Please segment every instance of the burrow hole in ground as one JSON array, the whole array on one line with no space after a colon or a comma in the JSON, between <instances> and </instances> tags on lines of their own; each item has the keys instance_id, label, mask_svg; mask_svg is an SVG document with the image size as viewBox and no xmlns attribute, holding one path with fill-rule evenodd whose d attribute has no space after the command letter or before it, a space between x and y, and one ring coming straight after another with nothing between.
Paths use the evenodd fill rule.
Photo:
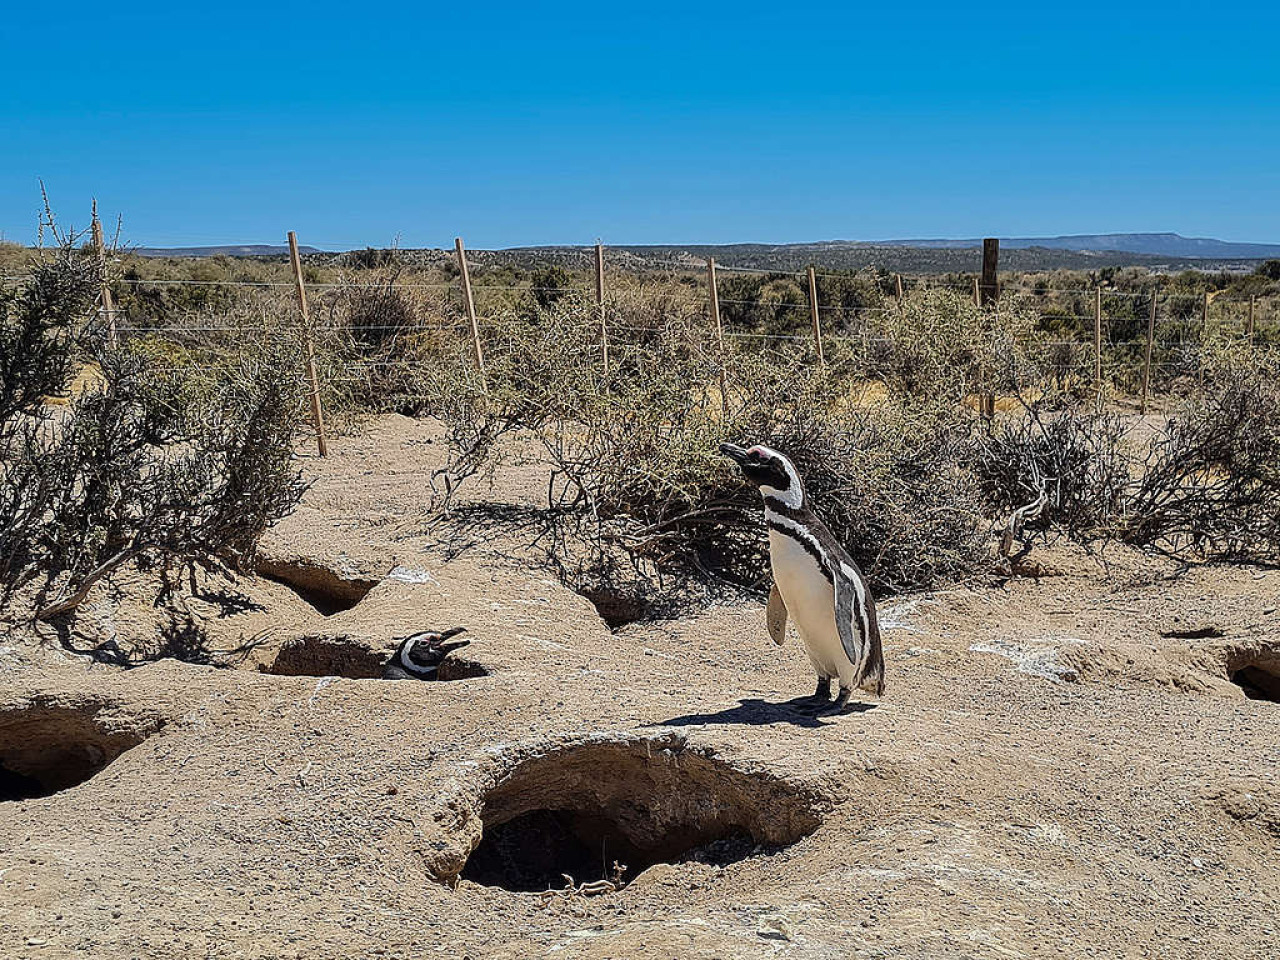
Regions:
<instances>
[{"instance_id":1,"label":"burrow hole in ground","mask_svg":"<svg viewBox=\"0 0 1280 960\"><path fill-rule=\"evenodd\" d=\"M260 577L287 587L322 615L327 617L354 608L377 584L377 580L342 577L323 565L302 560L291 561L265 560L259 559L256 572Z\"/></svg>"},{"instance_id":2,"label":"burrow hole in ground","mask_svg":"<svg viewBox=\"0 0 1280 960\"><path fill-rule=\"evenodd\" d=\"M351 679L380 679L393 651L380 652L356 639L339 635L307 635L285 643L270 666L264 668L264 672L284 676L340 677ZM488 670L478 662L468 659L459 650L449 654L440 665L433 681L455 681L489 676Z\"/></svg>"},{"instance_id":3,"label":"burrow hole in ground","mask_svg":"<svg viewBox=\"0 0 1280 960\"><path fill-rule=\"evenodd\" d=\"M482 837L460 872L463 879L520 893L564 888L566 874L578 883L615 879L618 864L624 885L655 864L694 860L721 865L777 851L812 833L820 823L813 795L771 774L742 772L707 754L683 749L678 741L638 741L594 742L564 748L526 760L511 771L484 799Z\"/></svg>"},{"instance_id":4,"label":"burrow hole in ground","mask_svg":"<svg viewBox=\"0 0 1280 960\"><path fill-rule=\"evenodd\" d=\"M657 611L654 604L649 600L642 597L606 588L583 588L578 590L579 595L588 600L611 631L616 631L634 622L657 617Z\"/></svg>"},{"instance_id":5,"label":"burrow hole in ground","mask_svg":"<svg viewBox=\"0 0 1280 960\"><path fill-rule=\"evenodd\" d=\"M122 718L104 718L96 709L33 706L27 708L0 711L0 801L17 801L49 796L83 783L101 771L122 754L142 742L150 732Z\"/></svg>"},{"instance_id":6,"label":"burrow hole in ground","mask_svg":"<svg viewBox=\"0 0 1280 960\"><path fill-rule=\"evenodd\" d=\"M1214 639L1224 637L1224 631L1216 625L1207 625L1196 627L1176 628L1160 632L1162 637L1178 639Z\"/></svg>"},{"instance_id":7,"label":"burrow hole in ground","mask_svg":"<svg viewBox=\"0 0 1280 960\"><path fill-rule=\"evenodd\" d=\"M1273 671L1256 662L1249 662L1237 667L1229 673L1230 680L1241 688L1249 699L1268 701L1274 703L1280 703L1280 665Z\"/></svg>"}]
</instances>

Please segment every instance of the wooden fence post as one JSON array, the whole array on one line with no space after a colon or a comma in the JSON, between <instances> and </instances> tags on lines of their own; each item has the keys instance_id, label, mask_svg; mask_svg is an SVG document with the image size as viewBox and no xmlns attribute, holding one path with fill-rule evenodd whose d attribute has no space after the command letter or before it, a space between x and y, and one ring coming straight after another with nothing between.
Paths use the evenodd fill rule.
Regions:
<instances>
[{"instance_id":1,"label":"wooden fence post","mask_svg":"<svg viewBox=\"0 0 1280 960\"><path fill-rule=\"evenodd\" d=\"M1100 402L1102 395L1102 312L1101 301L1101 286L1095 288L1094 321L1094 350L1095 354L1094 373L1095 388Z\"/></svg>"},{"instance_id":2,"label":"wooden fence post","mask_svg":"<svg viewBox=\"0 0 1280 960\"><path fill-rule=\"evenodd\" d=\"M1252 346L1254 341L1255 327L1255 311L1256 295L1250 295L1248 314L1246 327L1249 344Z\"/></svg>"},{"instance_id":3,"label":"wooden fence post","mask_svg":"<svg viewBox=\"0 0 1280 960\"><path fill-rule=\"evenodd\" d=\"M1142 387L1141 412L1144 416L1147 412L1155 325L1157 312L1157 292L1152 292L1145 350Z\"/></svg>"},{"instance_id":4,"label":"wooden fence post","mask_svg":"<svg viewBox=\"0 0 1280 960\"><path fill-rule=\"evenodd\" d=\"M998 283L998 266L999 244L998 238L986 238L983 242L983 254L982 273L980 289L980 305L989 305L995 303L998 299L999 292Z\"/></svg>"},{"instance_id":5,"label":"wooden fence post","mask_svg":"<svg viewBox=\"0 0 1280 960\"><path fill-rule=\"evenodd\" d=\"M895 274L895 292L898 303L901 304L904 298L904 289L902 277L900 274Z\"/></svg>"},{"instance_id":6,"label":"wooden fence post","mask_svg":"<svg viewBox=\"0 0 1280 960\"><path fill-rule=\"evenodd\" d=\"M998 305L998 266L999 240L995 238L985 238L983 242L983 254L981 280L974 278L974 301L980 308ZM979 395L980 415L989 420L994 418L996 397L989 387L989 373L984 362L981 372L983 390ZM984 333L988 328L987 319L983 319Z\"/></svg>"},{"instance_id":7,"label":"wooden fence post","mask_svg":"<svg viewBox=\"0 0 1280 960\"><path fill-rule=\"evenodd\" d=\"M808 279L809 296L811 311L812 331L820 365L826 367L822 341L819 308L817 297L815 268L811 266L807 269Z\"/></svg>"},{"instance_id":8,"label":"wooden fence post","mask_svg":"<svg viewBox=\"0 0 1280 960\"><path fill-rule=\"evenodd\" d=\"M718 355L719 381L722 403L722 412L727 413L727 380L725 366L725 356L722 321L720 311L714 258L708 258L708 283L711 314L714 322L717 341Z\"/></svg>"},{"instance_id":9,"label":"wooden fence post","mask_svg":"<svg viewBox=\"0 0 1280 960\"><path fill-rule=\"evenodd\" d=\"M598 241L595 248L595 268L596 296L600 329L601 349L604 375L607 380L609 373L609 353L604 296L604 264L602 243Z\"/></svg>"},{"instance_id":10,"label":"wooden fence post","mask_svg":"<svg viewBox=\"0 0 1280 960\"><path fill-rule=\"evenodd\" d=\"M1209 339L1209 316L1210 294L1206 289L1204 295L1202 309L1202 339L1199 354L1198 385L1203 385L1205 364L1205 356Z\"/></svg>"},{"instance_id":11,"label":"wooden fence post","mask_svg":"<svg viewBox=\"0 0 1280 960\"><path fill-rule=\"evenodd\" d=\"M315 361L313 335L302 270L295 231L288 231L288 239L291 266L294 276L302 321L302 328L307 374L311 390L311 411L320 457L327 457L327 444L317 371Z\"/></svg>"},{"instance_id":12,"label":"wooden fence post","mask_svg":"<svg viewBox=\"0 0 1280 960\"><path fill-rule=\"evenodd\" d=\"M486 374L485 366L468 267L462 238L458 237L455 241L455 247L464 298L469 324L473 348L473 354L483 385Z\"/></svg>"},{"instance_id":13,"label":"wooden fence post","mask_svg":"<svg viewBox=\"0 0 1280 960\"><path fill-rule=\"evenodd\" d=\"M108 343L114 347L117 343L117 333L113 298L107 278L105 248L103 232L97 209L95 197L92 202L92 222L91 227L92 243L97 257L100 274L100 297L103 312L107 322Z\"/></svg>"}]
</instances>

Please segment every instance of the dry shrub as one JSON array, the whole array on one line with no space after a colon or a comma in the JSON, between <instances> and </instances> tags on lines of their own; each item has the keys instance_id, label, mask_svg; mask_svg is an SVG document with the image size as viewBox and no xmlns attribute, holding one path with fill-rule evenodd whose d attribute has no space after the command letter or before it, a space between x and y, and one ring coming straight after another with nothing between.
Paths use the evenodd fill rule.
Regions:
<instances>
[{"instance_id":1,"label":"dry shrub","mask_svg":"<svg viewBox=\"0 0 1280 960\"><path fill-rule=\"evenodd\" d=\"M768 571L759 495L716 450L723 440L763 441L793 456L806 477L819 510L882 591L919 587L965 572L982 551L979 490L961 467L966 428L935 408L894 404L872 411L849 407L846 386L798 356L729 349L722 357L703 318L671 313L612 342L610 374L605 379L592 305L562 303L541 323L512 318L489 326L488 397L460 404L475 383L440 379L441 403L433 409L449 423L458 446L452 481L475 469L476 454L506 430L519 429L539 439L550 462L548 517L554 517L552 543L569 579L582 587L615 586L622 574L669 575L747 586L759 583ZM720 394L720 365L725 366L728 395Z\"/></svg>"},{"instance_id":2,"label":"dry shrub","mask_svg":"<svg viewBox=\"0 0 1280 960\"><path fill-rule=\"evenodd\" d=\"M982 498L967 465L969 446L967 421L957 418L953 408L900 404L889 404L872 410L854 409L814 417L811 408L794 409L769 432L744 432L744 439L758 439L787 453L797 464L817 511L879 591L896 592L923 588L970 575L986 553ZM749 490L750 512L759 511L758 493Z\"/></svg>"},{"instance_id":3,"label":"dry shrub","mask_svg":"<svg viewBox=\"0 0 1280 960\"><path fill-rule=\"evenodd\" d=\"M1203 387L1188 398L1155 437L1143 443L1130 438L1121 417L1107 411L1086 411L1077 405L1055 410L1050 396L977 435L974 467L992 512L1012 518L1010 528L1024 520L1029 531L1060 530L1083 541L1115 539L1189 560L1212 559L1275 563L1280 558L1280 366L1275 357L1240 351L1219 354L1208 362Z\"/></svg>"},{"instance_id":4,"label":"dry shrub","mask_svg":"<svg viewBox=\"0 0 1280 960\"><path fill-rule=\"evenodd\" d=\"M414 305L404 291L396 288L395 277L391 276L382 281L351 288L347 308L347 322L354 347L361 354L366 356L385 351L401 338L412 335L419 322Z\"/></svg>"},{"instance_id":5,"label":"dry shrub","mask_svg":"<svg viewBox=\"0 0 1280 960\"><path fill-rule=\"evenodd\" d=\"M1091 412L1075 404L1054 411L1051 397L998 421L975 435L974 471L992 512L999 518L1033 505L1034 516L1026 516L1029 529L1043 531L1055 526L1086 540L1108 530L1119 516L1131 466L1122 446L1126 429L1118 416L1107 412Z\"/></svg>"},{"instance_id":6,"label":"dry shrub","mask_svg":"<svg viewBox=\"0 0 1280 960\"><path fill-rule=\"evenodd\" d=\"M1047 382L1055 393L1066 397L1070 391L1077 397L1083 396L1091 384L1092 350L1082 342L1069 339L1056 338L1046 341L1043 349L1042 360L1045 369Z\"/></svg>"},{"instance_id":7,"label":"dry shrub","mask_svg":"<svg viewBox=\"0 0 1280 960\"><path fill-rule=\"evenodd\" d=\"M165 570L190 564L248 566L265 527L290 511L303 491L291 450L303 396L300 379L281 375L281 369L297 368L293 337L241 340L235 354L204 353L193 359L190 348L143 339L113 347L86 336L84 273L68 242L62 255L38 265L32 285L6 298L18 307L19 328L50 353L41 392L53 392L78 360L96 367L98 380L63 407L40 403L6 383L0 418L0 581L7 604L21 588L36 617L47 619L75 609L96 583L127 563L150 561ZM48 282L40 278L49 270L63 275Z\"/></svg>"},{"instance_id":8,"label":"dry shrub","mask_svg":"<svg viewBox=\"0 0 1280 960\"><path fill-rule=\"evenodd\" d=\"M278 375L278 365L269 357L239 357L205 383L193 384L152 355L127 347L101 355L102 386L75 399L59 421L35 421L8 446L0 475L5 531L0 537L0 568L11 588L30 580L41 584L36 597L37 616L46 619L75 609L94 584L127 563L146 559L165 568L188 565L250 567L258 540L269 525L292 511L303 489L293 458L293 436L301 409L301 391Z\"/></svg>"},{"instance_id":9,"label":"dry shrub","mask_svg":"<svg viewBox=\"0 0 1280 960\"><path fill-rule=\"evenodd\" d=\"M537 305L548 310L573 290L573 278L563 266L552 264L534 271L530 277L532 298Z\"/></svg>"},{"instance_id":10,"label":"dry shrub","mask_svg":"<svg viewBox=\"0 0 1280 960\"><path fill-rule=\"evenodd\" d=\"M901 303L891 303L877 322L871 357L871 373L884 382L892 394L899 397L957 404L978 390L1015 391L1037 380L1047 359L1044 342L1036 332L1035 314L1017 303L997 312L977 308L970 297L942 288L910 293Z\"/></svg>"},{"instance_id":11,"label":"dry shrub","mask_svg":"<svg viewBox=\"0 0 1280 960\"><path fill-rule=\"evenodd\" d=\"M1280 562L1280 362L1274 354L1222 353L1209 361L1203 390L1192 397L1167 422L1162 436L1155 439L1141 462L1141 473L1125 503L1125 516L1117 534L1128 543L1157 548L1179 556Z\"/></svg>"},{"instance_id":12,"label":"dry shrub","mask_svg":"<svg viewBox=\"0 0 1280 960\"><path fill-rule=\"evenodd\" d=\"M1015 304L996 313L979 311L962 295L926 290L889 309L876 330L888 398L880 407L851 404L848 370L813 365L807 342L731 339L722 353L705 318L678 282L658 281L653 287L629 286L610 304L609 370L605 373L596 305L578 289L568 290L545 307L530 300L484 319L487 378L478 376L464 331L398 341L404 394L448 424L454 460L437 479L444 502L464 477L491 468L512 431L539 442L549 463L547 506L538 523L550 557L573 585L594 593L661 582L666 595L679 583L761 585L768 572L758 497L716 451L722 440L768 443L795 459L819 511L882 592L922 588L969 574L988 557L992 525L1017 533L1063 531L1084 541L1114 537L1179 553L1262 558L1275 555L1276 456L1274 375L1219 371L1152 450L1134 449L1118 416L1084 409L1072 394L1088 379L1077 376L1082 354L1064 358L1027 310ZM1022 411L984 423L971 418L961 401L980 388L1024 398Z\"/></svg>"},{"instance_id":13,"label":"dry shrub","mask_svg":"<svg viewBox=\"0 0 1280 960\"><path fill-rule=\"evenodd\" d=\"M464 371L470 367L469 346L462 334L464 323L446 291L433 285L418 287L399 284L400 268L398 261L382 267L374 278L363 277L345 282L325 294L316 309L328 319L317 333L316 344L323 382L330 385L325 406L415 415L431 411L441 395L436 374L441 367Z\"/></svg>"},{"instance_id":14,"label":"dry shrub","mask_svg":"<svg viewBox=\"0 0 1280 960\"><path fill-rule=\"evenodd\" d=\"M98 260L77 248L74 235L44 257L28 262L29 278L25 283L6 284L0 288L0 432L14 424L17 415L37 411L46 397L62 395L72 375L77 356L93 332L86 322L93 307L102 275Z\"/></svg>"}]
</instances>

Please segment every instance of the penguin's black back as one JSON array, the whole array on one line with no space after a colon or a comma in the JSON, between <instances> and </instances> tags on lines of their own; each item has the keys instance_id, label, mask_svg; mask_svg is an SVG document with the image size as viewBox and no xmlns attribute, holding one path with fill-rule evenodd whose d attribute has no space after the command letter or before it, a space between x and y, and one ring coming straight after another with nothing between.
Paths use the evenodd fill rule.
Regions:
<instances>
[{"instance_id":1,"label":"penguin's black back","mask_svg":"<svg viewBox=\"0 0 1280 960\"><path fill-rule=\"evenodd\" d=\"M384 667L380 678L386 680L414 680L419 678L405 670L400 664L393 662L388 662Z\"/></svg>"}]
</instances>

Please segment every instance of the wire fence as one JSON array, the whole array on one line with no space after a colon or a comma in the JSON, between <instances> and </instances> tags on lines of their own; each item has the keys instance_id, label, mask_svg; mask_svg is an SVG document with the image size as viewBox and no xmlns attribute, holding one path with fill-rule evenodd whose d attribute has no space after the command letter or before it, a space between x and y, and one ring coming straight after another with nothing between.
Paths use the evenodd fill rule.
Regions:
<instances>
[{"instance_id":1,"label":"wire fence","mask_svg":"<svg viewBox=\"0 0 1280 960\"><path fill-rule=\"evenodd\" d=\"M1054 288L1009 285L1002 287L992 310L1029 309L1039 316L1041 329L1037 344L1094 350L1094 341L1084 336L1051 336L1050 331L1063 324L1096 325L1104 350L1145 347L1149 338L1115 333L1153 322L1152 347L1158 349L1197 345L1212 337L1231 337L1266 344L1276 339L1280 297L1232 297L1163 291L1145 292L1080 287ZM372 281L308 281L306 291L319 296L319 318L312 326L317 333L390 332L405 334L468 330L463 314L464 295L458 282ZM876 303L794 300L721 296L716 299L724 315L723 338L766 343L839 343L890 344L893 338L876 334L877 321L903 308L894 293L880 293ZM110 281L121 307L114 311L115 328L120 334L183 335L242 332L252 326L242 318L219 321L210 312L235 313L225 295L234 290L293 292L295 281L123 278ZM686 287L676 290L639 284L621 293L607 292L603 305L605 337L612 333L652 333L661 328L661 317L644 325L628 320L623 298L653 298L659 310L680 305L709 314L711 307L709 292ZM471 284L481 328L541 293L554 302L570 297L588 305L596 297L589 281L549 287L513 282ZM396 294L433 290L443 295L436 303L417 304L418 318L387 323L353 323L324 298L330 291L348 299L367 294ZM130 305L127 290L140 288L161 289L195 287L218 291L215 302L161 311L149 310L146 304ZM904 294L943 290L969 296L971 284L914 278L903 282ZM717 266L717 270L801 281L803 273ZM1158 307L1152 319L1144 310L1124 309L1117 301L1146 305L1154 300ZM816 278L848 282L848 274L815 273ZM1101 298L1100 309L1090 309L1085 301ZM816 331L808 329L815 314L820 325Z\"/></svg>"},{"instance_id":2,"label":"wire fence","mask_svg":"<svg viewBox=\"0 0 1280 960\"><path fill-rule=\"evenodd\" d=\"M1181 290L1151 275L1141 290L1017 279L983 295L977 277L956 275L921 277L760 269L716 264L704 274L693 269L673 269L657 277L604 269L602 257L594 279L563 275L551 283L491 268L473 284L465 268L440 280L385 272L372 279L346 276L305 279L300 264L293 278L112 277L101 310L103 324L116 338L156 338L235 350L246 338L293 327L318 346L323 360L311 387L358 383L376 371L408 371L427 360L419 347L423 338L447 341L447 353L484 373L485 359L568 306L581 318L582 360L607 376L611 363L643 367L658 337L697 335L710 370L723 378L730 370L725 357L735 352L779 351L857 379L877 380L911 342L907 314L940 308L919 298L945 296L994 320L1017 313L1035 319L1016 346L1051 378L1089 380L1100 395L1143 395L1167 389L1178 377L1195 377L1211 345L1227 343L1260 350L1280 349L1280 295L1244 296ZM309 325L300 321L297 296L312 299Z\"/></svg>"}]
</instances>

